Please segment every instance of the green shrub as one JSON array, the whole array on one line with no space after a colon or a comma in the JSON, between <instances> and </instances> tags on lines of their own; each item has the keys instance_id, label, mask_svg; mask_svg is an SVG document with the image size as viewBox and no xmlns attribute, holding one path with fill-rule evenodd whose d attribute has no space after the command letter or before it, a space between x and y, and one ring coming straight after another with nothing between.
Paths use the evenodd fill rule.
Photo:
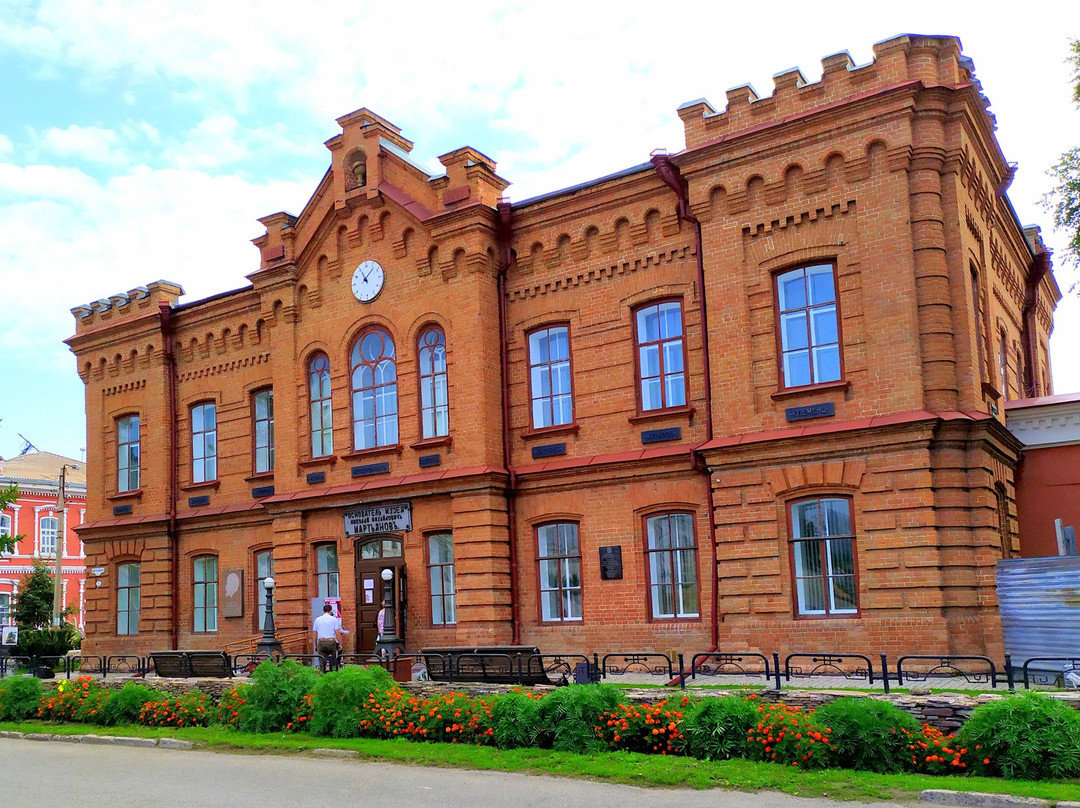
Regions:
<instances>
[{"instance_id":1,"label":"green shrub","mask_svg":"<svg viewBox=\"0 0 1080 808\"><path fill-rule=\"evenodd\" d=\"M143 706L148 702L166 700L168 695L143 684L128 682L119 689L111 692L104 704L97 713L95 722L107 726L138 723Z\"/></svg>"},{"instance_id":2,"label":"green shrub","mask_svg":"<svg viewBox=\"0 0 1080 808\"><path fill-rule=\"evenodd\" d=\"M836 764L844 768L883 773L903 771L910 761L912 737L919 734L921 730L919 723L914 717L890 703L864 697L843 697L817 709L814 715L815 723L828 729Z\"/></svg>"},{"instance_id":3,"label":"green shrub","mask_svg":"<svg viewBox=\"0 0 1080 808\"><path fill-rule=\"evenodd\" d=\"M807 769L831 768L836 766L828 726L818 722L813 711L804 711L801 707L783 704L761 704L757 709L757 721L747 733L747 758L753 760L770 761Z\"/></svg>"},{"instance_id":4,"label":"green shrub","mask_svg":"<svg viewBox=\"0 0 1080 808\"><path fill-rule=\"evenodd\" d=\"M540 699L527 692L511 692L496 699L492 708L492 717L495 745L502 749L539 747L541 738Z\"/></svg>"},{"instance_id":5,"label":"green shrub","mask_svg":"<svg viewBox=\"0 0 1080 808\"><path fill-rule=\"evenodd\" d=\"M604 749L605 743L597 734L595 728L600 725L603 715L616 709L624 700L623 691L614 685L570 685L554 691L539 700L538 725L540 730L538 740L541 748L551 748L558 751L585 752Z\"/></svg>"},{"instance_id":6,"label":"green shrub","mask_svg":"<svg viewBox=\"0 0 1080 808\"><path fill-rule=\"evenodd\" d=\"M977 774L998 775L1013 779L1056 779L1080 777L1080 712L1058 700L1033 692L1009 697L977 707L959 731L958 743L973 757L972 771Z\"/></svg>"},{"instance_id":7,"label":"green shrub","mask_svg":"<svg viewBox=\"0 0 1080 808\"><path fill-rule=\"evenodd\" d=\"M314 687L314 696L311 702L311 719L307 728L312 734L340 738L356 737L360 734L360 722L368 709L370 696L375 696L376 701L381 701L382 696L399 689L389 672L378 665L367 667L355 667L351 666L320 676ZM306 715L304 710L297 716L292 716L287 720L296 723Z\"/></svg>"},{"instance_id":8,"label":"green shrub","mask_svg":"<svg viewBox=\"0 0 1080 808\"><path fill-rule=\"evenodd\" d=\"M109 692L87 675L72 681L60 680L52 692L43 694L37 716L47 721L91 723L95 722L109 696Z\"/></svg>"},{"instance_id":9,"label":"green shrub","mask_svg":"<svg viewBox=\"0 0 1080 808\"><path fill-rule=\"evenodd\" d=\"M19 644L12 649L12 656L47 657L63 657L68 651L79 647L81 643L81 636L75 626L66 623L59 627L51 627L39 629L21 628L19 632Z\"/></svg>"},{"instance_id":10,"label":"green shrub","mask_svg":"<svg viewBox=\"0 0 1080 808\"><path fill-rule=\"evenodd\" d=\"M688 705L683 718L682 731L685 738L685 754L707 760L724 760L742 757L746 754L747 731L758 722L757 702L743 697L733 696L721 698L709 698Z\"/></svg>"},{"instance_id":11,"label":"green shrub","mask_svg":"<svg viewBox=\"0 0 1080 808\"><path fill-rule=\"evenodd\" d=\"M178 698L168 696L165 700L145 702L140 712L139 723L149 727L160 727L177 728L198 726L206 727L214 720L216 709L208 695L199 691L190 691Z\"/></svg>"},{"instance_id":12,"label":"green shrub","mask_svg":"<svg viewBox=\"0 0 1080 808\"><path fill-rule=\"evenodd\" d=\"M293 718L303 697L313 692L320 675L318 671L295 660L284 659L279 663L267 661L260 664L252 674L252 686L246 695L246 700L239 710L238 729L249 732L283 732Z\"/></svg>"},{"instance_id":13,"label":"green shrub","mask_svg":"<svg viewBox=\"0 0 1080 808\"><path fill-rule=\"evenodd\" d=\"M23 721L35 716L39 708L43 690L40 680L34 677L26 676L13 676L0 681L0 721Z\"/></svg>"}]
</instances>

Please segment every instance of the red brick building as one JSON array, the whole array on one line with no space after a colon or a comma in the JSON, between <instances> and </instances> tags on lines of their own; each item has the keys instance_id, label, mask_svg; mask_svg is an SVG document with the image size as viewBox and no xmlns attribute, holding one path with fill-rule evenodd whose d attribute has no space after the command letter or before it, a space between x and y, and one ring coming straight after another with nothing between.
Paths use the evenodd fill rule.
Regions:
<instances>
[{"instance_id":1,"label":"red brick building","mask_svg":"<svg viewBox=\"0 0 1080 808\"><path fill-rule=\"evenodd\" d=\"M45 559L54 570L60 525L58 496L61 468L66 466L65 480L64 537L61 543L62 602L73 611L68 620L81 627L84 623L84 596L85 558L82 543L75 531L84 521L86 513L86 471L84 462L47 452L34 451L6 460L0 459L0 488L6 489L12 485L18 485L19 497L0 513L0 536L22 536L11 553L0 553L0 626L14 625L12 606L22 577L32 570L34 559Z\"/></svg>"},{"instance_id":2,"label":"red brick building","mask_svg":"<svg viewBox=\"0 0 1080 808\"><path fill-rule=\"evenodd\" d=\"M777 75L773 95L759 99L748 85L728 91L725 112L701 100L680 107L687 147L591 182L510 204L492 159L467 146L440 157L446 173L433 177L409 160L412 144L397 127L365 108L340 118L341 133L327 141L332 163L300 215L278 213L262 218L261 263L245 289L178 306L180 287L163 281L74 309L77 331L69 341L86 385L91 478L88 523L80 529L91 565L107 571L87 598L87 646L95 653L175 647L221 648L258 632L257 580L273 569L278 630L309 646L312 598L341 596L353 651L372 647L382 568L393 570L396 596L406 612L405 646L529 642L547 651L762 649L1002 652L994 576L996 560L1016 551L1013 490L1019 444L1004 427L1004 399L1050 392L1047 340L1059 294L1036 231L1024 232L1005 194L1011 174L973 68L953 37L901 36L876 45L874 62L856 68L846 53L827 57L821 81L809 85L797 69Z\"/></svg>"}]
</instances>

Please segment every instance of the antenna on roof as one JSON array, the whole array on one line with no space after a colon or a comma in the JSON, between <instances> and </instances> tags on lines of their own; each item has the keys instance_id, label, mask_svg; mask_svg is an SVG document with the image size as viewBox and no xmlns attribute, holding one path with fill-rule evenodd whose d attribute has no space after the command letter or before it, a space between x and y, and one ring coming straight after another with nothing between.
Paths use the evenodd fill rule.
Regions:
<instances>
[{"instance_id":1,"label":"antenna on roof","mask_svg":"<svg viewBox=\"0 0 1080 808\"><path fill-rule=\"evenodd\" d=\"M18 456L23 456L32 450L36 452L40 450L25 437L21 433L17 433L19 437L25 444Z\"/></svg>"}]
</instances>

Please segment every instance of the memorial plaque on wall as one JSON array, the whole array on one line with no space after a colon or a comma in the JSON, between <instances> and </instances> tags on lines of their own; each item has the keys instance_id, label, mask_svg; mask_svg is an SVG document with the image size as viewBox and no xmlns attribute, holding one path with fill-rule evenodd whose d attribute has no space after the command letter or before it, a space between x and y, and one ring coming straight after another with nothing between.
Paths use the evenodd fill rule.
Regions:
<instances>
[{"instance_id":1,"label":"memorial plaque on wall","mask_svg":"<svg viewBox=\"0 0 1080 808\"><path fill-rule=\"evenodd\" d=\"M244 613L244 569L229 569L222 571L223 577L223 594L221 606L221 613L223 617L242 617Z\"/></svg>"},{"instance_id":2,"label":"memorial plaque on wall","mask_svg":"<svg viewBox=\"0 0 1080 808\"><path fill-rule=\"evenodd\" d=\"M606 546L599 548L599 555L601 574L601 580L614 580L623 578L622 555L622 550L621 546Z\"/></svg>"},{"instance_id":3,"label":"memorial plaque on wall","mask_svg":"<svg viewBox=\"0 0 1080 808\"><path fill-rule=\"evenodd\" d=\"M383 504L350 510L344 513L344 527L346 536L360 536L384 533L408 532L412 530L411 511L411 502Z\"/></svg>"}]
</instances>

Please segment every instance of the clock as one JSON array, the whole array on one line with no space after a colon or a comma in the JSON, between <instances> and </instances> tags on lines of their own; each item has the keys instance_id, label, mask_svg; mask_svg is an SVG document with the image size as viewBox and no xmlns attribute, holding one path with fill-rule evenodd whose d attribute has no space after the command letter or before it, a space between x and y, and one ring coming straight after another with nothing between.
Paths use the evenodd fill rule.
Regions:
<instances>
[{"instance_id":1,"label":"clock","mask_svg":"<svg viewBox=\"0 0 1080 808\"><path fill-rule=\"evenodd\" d=\"M380 264L372 260L366 260L357 267L352 275L351 288L356 299L361 302L369 302L376 298L382 290L385 278L384 271Z\"/></svg>"}]
</instances>

